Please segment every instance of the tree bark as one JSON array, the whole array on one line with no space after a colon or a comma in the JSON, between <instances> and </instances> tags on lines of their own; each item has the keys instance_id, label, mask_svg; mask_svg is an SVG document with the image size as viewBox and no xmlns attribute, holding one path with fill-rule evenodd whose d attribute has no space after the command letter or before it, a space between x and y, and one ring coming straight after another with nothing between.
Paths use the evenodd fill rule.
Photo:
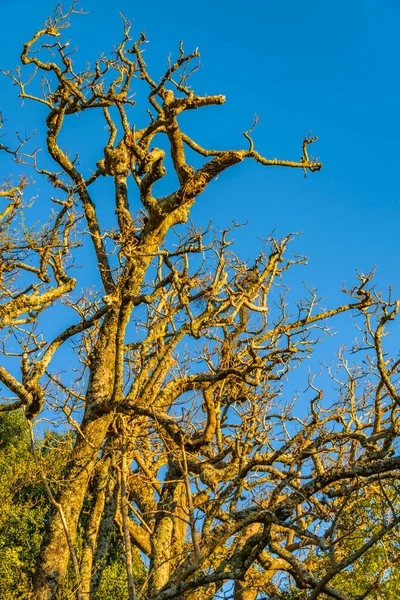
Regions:
<instances>
[{"instance_id":1,"label":"tree bark","mask_svg":"<svg viewBox=\"0 0 400 600\"><path fill-rule=\"evenodd\" d=\"M245 576L242 580L235 580L234 585L234 600L256 600L258 594L258 590L253 588L250 581L249 577ZM249 538L258 531L260 527L258 523L255 523L246 527L241 534L239 542L239 546L243 547Z\"/></svg>"},{"instance_id":2,"label":"tree bark","mask_svg":"<svg viewBox=\"0 0 400 600\"><path fill-rule=\"evenodd\" d=\"M127 462L125 451L122 455L121 468L121 495L120 497L123 533L126 565L128 584L128 588L129 600L136 600L135 586L133 573L132 554L132 550L129 529L129 513L128 506L129 504L126 485Z\"/></svg>"},{"instance_id":3,"label":"tree bark","mask_svg":"<svg viewBox=\"0 0 400 600\"><path fill-rule=\"evenodd\" d=\"M98 535L94 564L93 573L91 581L90 594L90 598L94 598L98 589L106 562L106 557L108 552L111 536L113 529L117 508L119 488L115 472L108 480L105 496L105 504Z\"/></svg>"},{"instance_id":4,"label":"tree bark","mask_svg":"<svg viewBox=\"0 0 400 600\"><path fill-rule=\"evenodd\" d=\"M170 465L163 488L159 504L159 510L151 539L152 551L150 569L151 576L149 582L149 596L151 597L167 583L172 569L174 533L177 534L177 528L174 532L174 524L176 512L181 513L180 498L182 494L182 483L177 480L180 474L174 466Z\"/></svg>"},{"instance_id":5,"label":"tree bark","mask_svg":"<svg viewBox=\"0 0 400 600\"><path fill-rule=\"evenodd\" d=\"M258 593L257 589L252 589L252 587L247 584L245 580L239 581L235 579L234 588L234 600L256 600Z\"/></svg>"},{"instance_id":6,"label":"tree bark","mask_svg":"<svg viewBox=\"0 0 400 600\"><path fill-rule=\"evenodd\" d=\"M83 502L98 456L101 447L112 419L112 413L96 416L96 409L101 402L108 399L112 392L114 370L109 366L115 363L115 338L118 315L112 313L106 317L100 330L98 343L92 358L92 370L87 392L87 402L81 428L82 435L78 435L66 478L66 485L58 500L63 509L72 540L74 542L78 523ZM35 584L36 600L55 600L60 597L69 559L69 550L63 526L59 514L54 512L50 521L46 534L40 559L40 567Z\"/></svg>"},{"instance_id":7,"label":"tree bark","mask_svg":"<svg viewBox=\"0 0 400 600\"><path fill-rule=\"evenodd\" d=\"M125 331L133 305L129 303L111 311L105 317L99 331L96 345L90 357L91 368L86 396L85 412L66 476L66 485L58 500L63 509L72 540L74 541L82 506L93 471L98 460L98 456L114 414L111 402L114 393L115 375L120 369L118 362L118 344L123 344ZM48 525L35 582L35 591L37 600L56 600L60 597L69 559L69 550L62 523L58 514L53 514ZM152 257L151 252L140 258L132 268L134 275L130 281L128 291L131 296L139 293L144 277ZM163 235L158 231L149 233L145 241L146 247L152 250L157 248Z\"/></svg>"},{"instance_id":8,"label":"tree bark","mask_svg":"<svg viewBox=\"0 0 400 600\"><path fill-rule=\"evenodd\" d=\"M103 460L100 469L96 477L93 489L94 500L92 505L88 523L86 530L86 534L82 551L81 568L80 567L82 593L85 594L85 598L90 598L90 592L93 569L93 564L96 546L99 531L106 500L106 490L110 469L111 458L109 456Z\"/></svg>"},{"instance_id":9,"label":"tree bark","mask_svg":"<svg viewBox=\"0 0 400 600\"><path fill-rule=\"evenodd\" d=\"M68 478L67 489L61 496L59 502L63 508L67 523L71 534L72 542L74 542L79 518L84 498L95 463L97 455L111 420L109 416L95 420L80 428L86 437L91 439L96 446L94 450L89 446L85 440L78 441L74 452L75 466L72 477ZM53 513L53 517L49 526L40 560L41 564L39 575L36 581L35 591L37 600L56 600L60 596L63 581L66 573L69 557L69 550L61 520L57 513ZM80 473L76 467L78 463L81 467Z\"/></svg>"}]
</instances>

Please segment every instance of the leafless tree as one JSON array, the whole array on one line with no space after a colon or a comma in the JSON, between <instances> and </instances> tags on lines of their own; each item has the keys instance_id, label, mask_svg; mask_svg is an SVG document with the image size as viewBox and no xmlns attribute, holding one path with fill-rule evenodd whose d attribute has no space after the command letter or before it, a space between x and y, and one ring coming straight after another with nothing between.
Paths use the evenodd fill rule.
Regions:
<instances>
[{"instance_id":1,"label":"leafless tree","mask_svg":"<svg viewBox=\"0 0 400 600\"><path fill-rule=\"evenodd\" d=\"M129 23L123 19L124 35L111 58L101 56L93 65L77 71L68 44L61 35L75 9L64 12L61 7L23 47L21 62L28 69L8 73L23 100L41 103L46 116L47 159L27 150L29 139L0 146L6 156L48 179L56 192L50 217L38 228L27 226L24 215L45 201L24 202L28 180L5 181L0 193L0 323L3 334L0 380L10 396L1 406L2 411L22 409L30 422L53 418L76 431L76 440L47 529L35 585L36 599L45 600L60 598L85 500L90 505L81 548L75 554L76 598L95 598L115 522L119 526L125 547L130 599L211 599L221 594L239 600L282 598L278 583L286 577L310 593L309 598L350 598L334 581L374 546L398 529L395 480L400 464L396 448L399 431L398 361L388 359L382 344L386 326L397 314L399 304L375 291L369 275L360 274L345 303L332 309L321 308L316 292L309 289L295 307L285 298L285 270L306 261L301 257L284 258L291 237L270 241L251 265L240 260L232 250L231 231L198 231L190 222L190 209L212 180L229 168L250 158L260 164L318 171L322 165L308 156L308 147L316 138L304 139L300 161L269 159L256 152L250 130L244 134L247 150L208 150L184 133L179 123L180 113L225 103L224 96L197 96L188 83L197 66L198 50L186 55L181 43L177 58L158 81L153 80L143 59L144 34L132 42ZM363 338L349 356L342 350L325 394L311 373L300 404L287 387L292 371L306 361L329 330L330 321L345 311L354 316ZM60 140L73 115L95 111L108 127L108 139L89 175L80 168L76 149L64 150ZM98 290L79 291L77 268L81 243L94 250L99 276ZM135 128L135 88L147 87L148 124ZM170 159L177 188L161 197L155 192ZM137 550L149 576L142 586L135 585L132 556ZM375 502L375 518L361 524L358 506L369 497ZM54 359L72 346L76 359L69 370L62 371ZM47 314L61 315L58 333L49 333ZM380 582L367 580L358 598L366 597ZM112 202L109 187L101 193L105 181L113 182ZM195 169L185 155L195 156ZM362 525L362 535L349 544Z\"/></svg>"}]
</instances>

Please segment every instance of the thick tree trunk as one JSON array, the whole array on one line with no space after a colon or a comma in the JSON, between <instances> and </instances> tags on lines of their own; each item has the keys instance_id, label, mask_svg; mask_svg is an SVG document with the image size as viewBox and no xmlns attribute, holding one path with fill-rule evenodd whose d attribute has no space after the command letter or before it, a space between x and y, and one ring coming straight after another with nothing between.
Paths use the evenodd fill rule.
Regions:
<instances>
[{"instance_id":1,"label":"thick tree trunk","mask_svg":"<svg viewBox=\"0 0 400 600\"><path fill-rule=\"evenodd\" d=\"M170 562L171 556L171 549L173 530L173 518L171 514L165 513L163 517L158 519L152 539L152 553L150 571L151 573L149 589L150 598L168 582L171 568Z\"/></svg>"},{"instance_id":2,"label":"thick tree trunk","mask_svg":"<svg viewBox=\"0 0 400 600\"><path fill-rule=\"evenodd\" d=\"M87 393L87 400L85 412L81 427L82 435L78 435L68 471L66 477L66 485L58 500L63 509L72 540L74 541L80 514L85 495L103 442L112 418L112 413L96 416L96 409L101 402L109 399L112 394L115 357L115 338L118 319L116 314L112 314L106 317L100 330L97 347L92 356L92 368ZM53 513L45 538L35 585L36 600L56 600L60 595L67 568L69 557L69 550L63 526L58 513Z\"/></svg>"},{"instance_id":3,"label":"thick tree trunk","mask_svg":"<svg viewBox=\"0 0 400 600\"><path fill-rule=\"evenodd\" d=\"M63 509L72 540L75 541L77 526L85 495L103 443L114 414L109 404L113 397L115 376L120 375L123 367L118 356L118 343L123 346L125 331L133 304L112 311L105 317L99 332L96 346L90 357L91 368L86 396L85 412L80 429L83 435L78 435L74 450L66 476L65 490L58 499ZM54 513L48 525L35 583L36 600L56 600L60 597L69 559L69 550L63 527L59 515ZM146 252L144 256L139 258L136 264L131 266L132 277L125 292L132 296L139 293L148 267L152 258L152 252L156 251L170 226L175 225L174 216L163 220L157 229L148 233L144 238L143 242ZM101 409L107 405L107 412Z\"/></svg>"},{"instance_id":4,"label":"thick tree trunk","mask_svg":"<svg viewBox=\"0 0 400 600\"><path fill-rule=\"evenodd\" d=\"M176 519L176 512L181 513L180 498L182 494L182 483L177 480L180 474L174 466L170 466L167 473L160 500L158 507L159 512L157 516L151 541L152 550L150 566L149 593L150 598L156 594L169 580L170 574L172 567L174 544L174 533L176 536L177 531L176 524L174 532L174 523Z\"/></svg>"},{"instance_id":5,"label":"thick tree trunk","mask_svg":"<svg viewBox=\"0 0 400 600\"><path fill-rule=\"evenodd\" d=\"M80 437L76 445L74 455L75 467L79 464L81 470L74 468L73 476L68 479L67 488L61 495L59 501L63 509L72 540L74 542L78 522L83 502L89 482L96 460L98 452L106 434L111 418L107 416L88 423L87 427L80 427L86 438L90 439L95 449ZM36 582L35 591L37 600L55 600L59 597L66 572L69 558L69 550L63 526L58 513L54 513L45 538L44 547L40 559L40 570Z\"/></svg>"}]
</instances>

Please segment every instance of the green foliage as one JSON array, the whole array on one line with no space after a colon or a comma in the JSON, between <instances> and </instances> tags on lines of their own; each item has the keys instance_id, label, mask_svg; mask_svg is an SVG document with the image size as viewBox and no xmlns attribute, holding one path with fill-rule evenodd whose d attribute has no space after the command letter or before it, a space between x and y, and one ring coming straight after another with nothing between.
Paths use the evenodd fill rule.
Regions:
<instances>
[{"instance_id":1,"label":"green foliage","mask_svg":"<svg viewBox=\"0 0 400 600\"><path fill-rule=\"evenodd\" d=\"M0 600L28 600L32 597L32 581L43 538L45 525L50 509L50 505L31 453L29 430L22 412L0 413ZM44 473L51 473L51 488L56 493L62 485L62 475L75 437L70 433L57 433L47 430L37 446ZM96 597L97 600L126 600L128 593L126 571L120 537L114 534L111 541L110 550ZM133 561L135 580L140 588L146 578L147 574L139 553L133 551ZM66 599L76 586L73 572L70 568L64 590ZM78 555L82 542L81 535L76 541Z\"/></svg>"},{"instance_id":2,"label":"green foliage","mask_svg":"<svg viewBox=\"0 0 400 600\"><path fill-rule=\"evenodd\" d=\"M30 583L39 551L44 529L44 524L48 509L40 482L35 477L36 470L30 450L30 444L27 426L21 413L16 412L9 414L0 414L0 587L0 597L7 600L29 598L30 590Z\"/></svg>"},{"instance_id":3,"label":"green foliage","mask_svg":"<svg viewBox=\"0 0 400 600\"><path fill-rule=\"evenodd\" d=\"M126 575L126 568L124 562L120 559L110 564L105 567L99 587L94 600L125 600L128 596L128 587Z\"/></svg>"},{"instance_id":4,"label":"green foliage","mask_svg":"<svg viewBox=\"0 0 400 600\"><path fill-rule=\"evenodd\" d=\"M125 560L124 559L121 538L118 534L115 528L110 541L110 546L107 559L107 563L103 570L102 577L94 600L126 600L128 597L128 589ZM132 561L134 580L138 590L143 585L147 578L147 571L144 565L139 552L136 548L132 548Z\"/></svg>"}]
</instances>

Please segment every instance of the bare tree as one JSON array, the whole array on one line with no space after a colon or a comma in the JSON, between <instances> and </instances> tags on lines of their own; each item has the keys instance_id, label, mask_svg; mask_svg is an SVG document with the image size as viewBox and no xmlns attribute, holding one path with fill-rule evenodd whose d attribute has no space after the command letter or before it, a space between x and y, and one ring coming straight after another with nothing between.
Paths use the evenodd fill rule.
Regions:
<instances>
[{"instance_id":1,"label":"bare tree","mask_svg":"<svg viewBox=\"0 0 400 600\"><path fill-rule=\"evenodd\" d=\"M399 304L374 291L370 275L361 274L343 306L321 309L316 292L308 290L297 306L290 306L285 294L285 270L306 261L301 257L284 258L291 235L281 240L270 239L253 264L244 263L232 252L229 229L219 233L197 230L189 221L191 207L210 182L227 169L249 158L262 165L318 171L322 164L308 156L308 147L316 138L304 139L300 161L266 159L255 150L250 130L245 135L247 150L207 150L183 132L178 120L182 112L225 103L224 96L197 96L189 85L189 78L197 68L198 51L186 55L181 43L178 56L158 82L152 78L143 59L144 34L132 42L129 23L123 19L124 35L111 58L102 57L82 71L75 69L68 43L60 37L75 9L64 12L61 7L23 47L21 62L29 68L26 80L21 69L7 74L19 88L19 98L41 103L46 114L46 138L49 161L26 149L28 140L0 148L15 161L48 178L59 197L52 197L53 212L40 229L27 227L23 219L25 179L16 184L5 182L0 194L5 201L0 214L0 323L4 336L0 381L13 397L3 402L0 411L23 409L27 419L38 422L44 414L76 430L76 440L48 526L37 573L35 592L39 600L60 599L85 500L90 506L81 547L75 556L77 598L95 598L115 524L120 528L125 550L130 598L207 600L220 594L242 600L281 597L280 584L285 578L310 591L310 598L327 597L344 600L350 597L334 582L375 545L398 528L395 481L400 464L396 448L399 398L396 386L400 362L388 359L382 345L386 325L396 316ZM329 321L344 311L355 315L364 336L355 354L358 364L342 350L338 367L330 373L337 390L328 387L327 399L310 374L301 409L285 388L291 371L309 358L316 344L329 332ZM72 115L96 111L108 129L108 139L89 175L81 169L75 148L65 151L59 141ZM82 243L94 250L99 276L99 290L79 292L75 264ZM350 552L346 544L360 524L358 505L368 497L379 507ZM135 128L134 89L144 85L148 91L148 125ZM171 160L177 188L160 198L156 186L166 175L166 161ZM141 588L135 584L131 553L138 551L149 576ZM72 345L77 359L66 373L54 366L54 358ZM57 305L66 326L52 338L45 317ZM113 183L113 202L101 208L103 178ZM366 581L359 597L365 597L380 581ZM185 155L196 156L197 169L190 165ZM133 198L142 208L132 210ZM167 142L170 159L162 148Z\"/></svg>"}]
</instances>

